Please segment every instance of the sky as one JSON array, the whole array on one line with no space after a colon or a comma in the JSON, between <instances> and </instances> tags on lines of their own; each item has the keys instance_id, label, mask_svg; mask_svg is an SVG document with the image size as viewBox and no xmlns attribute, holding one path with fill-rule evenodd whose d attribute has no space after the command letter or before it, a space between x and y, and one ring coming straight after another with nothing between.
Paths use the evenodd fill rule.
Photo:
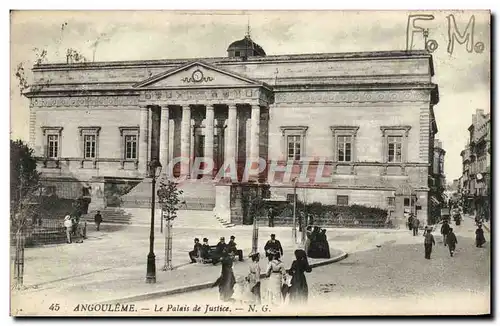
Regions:
<instances>
[{"instance_id":1,"label":"sky","mask_svg":"<svg viewBox=\"0 0 500 326\"><path fill-rule=\"evenodd\" d=\"M91 61L145 60L226 56L227 45L245 35L249 22L252 39L263 47L268 55L311 53L402 50L406 50L408 15L425 14L434 16L433 20L419 21L414 24L430 29L428 40L435 40L438 46L433 55L435 74L433 82L439 85L440 102L434 109L439 132L437 136L442 142L446 151L445 172L449 182L460 176L462 167L460 153L466 143L473 113L480 108L487 114L490 110L490 38L489 11L429 11L425 12L379 11L205 11L13 11L11 15L11 138L28 140L29 114L28 100L21 96L15 75L16 67L21 63L26 67L28 82L31 76L29 70L36 58L36 49L46 49L48 62L65 62L66 49L74 48ZM455 42L453 54L447 51L449 36L449 21L454 25L450 15L454 16L459 33L464 33L474 15L474 44L478 44L470 54L465 46ZM423 49L424 43L422 34L418 33L414 37L414 49ZM482 42L485 48L483 52L478 42Z\"/></svg>"}]
</instances>

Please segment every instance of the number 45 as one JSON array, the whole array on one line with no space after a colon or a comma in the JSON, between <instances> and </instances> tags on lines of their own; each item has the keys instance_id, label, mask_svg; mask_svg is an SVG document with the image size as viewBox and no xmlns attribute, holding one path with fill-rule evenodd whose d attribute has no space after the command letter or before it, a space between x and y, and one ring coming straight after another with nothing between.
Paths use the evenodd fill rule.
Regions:
<instances>
[{"instance_id":1,"label":"number 45","mask_svg":"<svg viewBox=\"0 0 500 326\"><path fill-rule=\"evenodd\" d=\"M49 310L54 311L59 311L60 307L59 304L51 304L49 308Z\"/></svg>"}]
</instances>

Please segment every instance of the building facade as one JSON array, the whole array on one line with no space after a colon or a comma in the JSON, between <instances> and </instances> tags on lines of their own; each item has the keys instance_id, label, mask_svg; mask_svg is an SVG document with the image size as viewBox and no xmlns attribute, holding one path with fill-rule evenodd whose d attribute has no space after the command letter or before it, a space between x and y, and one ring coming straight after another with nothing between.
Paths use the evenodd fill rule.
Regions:
<instances>
[{"instance_id":1,"label":"building facade","mask_svg":"<svg viewBox=\"0 0 500 326\"><path fill-rule=\"evenodd\" d=\"M485 114L483 110L477 109L475 114L472 115L472 124L468 127L469 137L467 145L461 153L462 162L461 192L466 211L471 214L480 214L489 220L491 209L491 204L490 200L491 192L491 174L490 170L491 154L491 131L490 127L491 119L490 114Z\"/></svg>"},{"instance_id":2,"label":"building facade","mask_svg":"<svg viewBox=\"0 0 500 326\"><path fill-rule=\"evenodd\" d=\"M162 173L182 181L188 203L198 203L206 209L215 209L219 215L238 222L238 184L248 182L269 183L272 196L285 197L296 189L300 201L344 205L358 204L386 208L402 224L403 211L410 210L425 222L429 214L429 178L433 173L434 135L438 132L433 110L439 99L437 87L431 80L434 73L432 56L424 51L401 51L330 54L269 55L247 36L229 45L226 57L145 61L45 64L33 66L34 84L27 95L30 99L30 142L38 156L39 166L48 189L63 197L75 197L84 193L91 197L94 209L108 204L110 188L121 193L124 201L131 205L150 195L146 184L149 162L158 158L162 166ZM227 171L236 165L236 173L228 178ZM226 172L220 179L220 171Z\"/></svg>"},{"instance_id":3,"label":"building facade","mask_svg":"<svg viewBox=\"0 0 500 326\"><path fill-rule=\"evenodd\" d=\"M430 183L431 215L434 217L440 217L441 208L447 206L446 187L446 177L444 169L444 164L446 151L443 148L443 144L439 139L435 138L434 141L433 155L432 170L432 174L430 178Z\"/></svg>"}]
</instances>

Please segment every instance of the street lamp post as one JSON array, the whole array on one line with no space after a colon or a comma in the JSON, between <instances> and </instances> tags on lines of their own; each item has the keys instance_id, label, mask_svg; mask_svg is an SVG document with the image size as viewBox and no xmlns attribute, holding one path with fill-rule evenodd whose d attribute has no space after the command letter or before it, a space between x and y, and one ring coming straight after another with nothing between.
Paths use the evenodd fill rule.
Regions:
<instances>
[{"instance_id":1,"label":"street lamp post","mask_svg":"<svg viewBox=\"0 0 500 326\"><path fill-rule=\"evenodd\" d=\"M293 223L292 221L293 226L292 231L292 235L293 243L296 244L297 242L297 238L296 219L296 212L297 196L296 192L297 184L297 178L295 178L293 179L294 187L294 192L293 211Z\"/></svg>"},{"instance_id":2,"label":"street lamp post","mask_svg":"<svg viewBox=\"0 0 500 326\"><path fill-rule=\"evenodd\" d=\"M147 257L147 266L146 283L156 283L156 268L155 264L154 243L154 228L155 206L155 194L156 178L158 178L161 172L162 167L160 163L156 160L152 160L150 164L150 176L152 179L152 185L151 208L151 217L150 234L149 253Z\"/></svg>"}]
</instances>

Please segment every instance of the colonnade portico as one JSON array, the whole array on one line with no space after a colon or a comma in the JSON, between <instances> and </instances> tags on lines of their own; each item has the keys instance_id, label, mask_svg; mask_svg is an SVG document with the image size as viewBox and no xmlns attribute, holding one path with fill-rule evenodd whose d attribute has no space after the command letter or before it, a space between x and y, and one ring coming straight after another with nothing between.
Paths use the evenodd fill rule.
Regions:
<instances>
[{"instance_id":1,"label":"colonnade portico","mask_svg":"<svg viewBox=\"0 0 500 326\"><path fill-rule=\"evenodd\" d=\"M205 162L214 162L214 141L217 128L225 129L227 143L222 148L218 147L218 151L222 151L225 161L238 164L238 137L250 137L250 146L246 161L258 162L259 156L259 138L261 106L254 103L211 103L207 104L197 103L190 104L186 103L173 104L167 103L157 103L141 105L141 112L138 155L140 169L146 174L148 170L147 164L151 161L153 152L150 146L153 137L152 132L151 115L160 113L159 144L159 161L163 167L162 174L170 174L173 167L168 165L174 160L174 165L180 164L180 176L189 178L192 172L191 167L194 157L193 150L194 142L192 137L196 128L203 128L204 135L203 154ZM171 109L181 113L180 126L180 157L174 154L170 147L175 145L171 138L170 125L170 120L174 118ZM237 111L242 109L250 109L251 111L249 135L238 135L239 116ZM192 123L194 111L201 111L203 106L205 110L204 126L194 126ZM215 116L216 106L219 113L223 112L224 126L215 125L216 118ZM216 172L211 173L205 170L205 174L213 177Z\"/></svg>"}]
</instances>

